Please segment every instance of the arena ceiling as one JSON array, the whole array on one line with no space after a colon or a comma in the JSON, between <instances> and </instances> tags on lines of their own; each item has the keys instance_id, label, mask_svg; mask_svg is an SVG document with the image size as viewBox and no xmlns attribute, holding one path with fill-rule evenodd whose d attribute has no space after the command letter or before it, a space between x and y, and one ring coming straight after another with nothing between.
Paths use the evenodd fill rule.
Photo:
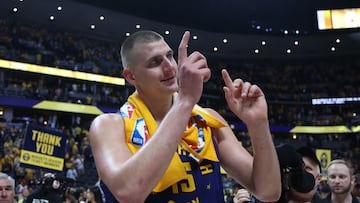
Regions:
<instances>
[{"instance_id":1,"label":"arena ceiling","mask_svg":"<svg viewBox=\"0 0 360 203\"><path fill-rule=\"evenodd\" d=\"M175 49L179 42L184 31L189 29L197 38L190 41L190 48L198 50L209 56L234 59L238 58L283 58L336 55L360 55L360 33L359 29L329 31L321 31L317 30L316 11L320 9L343 8L360 8L360 1L356 0L339 1L335 0L322 1L306 0L271 0L242 1L236 0L183 0L179 1L159 0L152 1L116 0L16 0L3 0L0 9L0 17L19 22L38 24L52 28L61 29L120 43L126 38L125 33L131 33L141 29L151 29L163 34L171 46ZM54 16L54 20L49 20L50 16ZM100 20L100 16L104 16L104 20ZM17 12L12 11L16 6ZM166 30L170 34L165 34ZM58 10L59 5L62 9ZM92 24L95 28L91 29ZM285 30L289 33L284 34Z\"/></svg>"},{"instance_id":2,"label":"arena ceiling","mask_svg":"<svg viewBox=\"0 0 360 203\"><path fill-rule=\"evenodd\" d=\"M159 0L152 1L116 0L105 0L101 1L95 0L78 0L76 1L123 13L170 24L178 25L191 28L195 28L211 32L228 33L253 33L257 26L261 26L261 31L265 32L265 28L272 29L271 33L278 34L285 29L292 31L299 30L300 34L309 33L317 32L316 11L320 9L339 8L349 8L360 7L360 2L356 0L339 1L339 0L318 1L310 0L256 0L252 1L230 0L183 0L179 1Z\"/></svg>"}]
</instances>

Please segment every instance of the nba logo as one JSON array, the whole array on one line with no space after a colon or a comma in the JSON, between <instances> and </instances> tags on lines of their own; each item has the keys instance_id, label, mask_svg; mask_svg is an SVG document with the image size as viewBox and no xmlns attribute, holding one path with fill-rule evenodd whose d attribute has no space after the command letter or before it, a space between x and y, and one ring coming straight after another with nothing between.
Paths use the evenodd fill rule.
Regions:
<instances>
[{"instance_id":1,"label":"nba logo","mask_svg":"<svg viewBox=\"0 0 360 203\"><path fill-rule=\"evenodd\" d=\"M149 139L149 135L146 124L145 123L144 118L139 118L141 119L137 119L135 124L135 128L131 137L131 142L136 145L141 146L145 144L148 140Z\"/></svg>"}]
</instances>

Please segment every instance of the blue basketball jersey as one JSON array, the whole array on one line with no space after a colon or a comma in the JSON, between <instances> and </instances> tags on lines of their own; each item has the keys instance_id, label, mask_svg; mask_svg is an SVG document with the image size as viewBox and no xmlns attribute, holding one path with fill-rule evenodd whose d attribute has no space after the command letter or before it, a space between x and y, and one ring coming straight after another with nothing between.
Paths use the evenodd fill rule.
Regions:
<instances>
[{"instance_id":1,"label":"blue basketball jersey","mask_svg":"<svg viewBox=\"0 0 360 203\"><path fill-rule=\"evenodd\" d=\"M211 203L223 203L224 201L223 186L221 178L220 167L220 162L216 162L205 160L199 163L190 156L190 153L184 150L179 147L178 152L182 162L187 170L188 178L180 181L171 186L163 191L158 193L151 193L144 203ZM101 187L105 195L106 203L113 203L117 202L108 189L105 184L101 183Z\"/></svg>"}]
</instances>

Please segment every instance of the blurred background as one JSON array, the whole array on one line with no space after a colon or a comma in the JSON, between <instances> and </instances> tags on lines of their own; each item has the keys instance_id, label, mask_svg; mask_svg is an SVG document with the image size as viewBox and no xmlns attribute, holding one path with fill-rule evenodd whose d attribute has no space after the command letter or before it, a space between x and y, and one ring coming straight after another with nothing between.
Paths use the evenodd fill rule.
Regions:
<instances>
[{"instance_id":1,"label":"blurred background","mask_svg":"<svg viewBox=\"0 0 360 203\"><path fill-rule=\"evenodd\" d=\"M188 51L200 51L207 57L212 73L211 79L205 86L201 101L202 106L214 108L226 118L236 133L239 141L251 152L251 144L245 125L232 114L227 107L223 96L220 70L225 67L232 75L257 84L262 88L268 101L271 130L275 144L286 143L296 146L308 146L317 151L319 159L325 152L325 162L337 158L342 158L352 163L356 173L360 171L360 2L355 0L341 1L312 1L308 0L270 1L261 0L252 2L229 0L225 1L205 0L193 1L185 0L176 2L162 0L154 1L36 0L1 0L0 21L0 170L14 176L18 184L25 183L29 188L36 187L36 182L47 170L65 174L75 167L77 172L75 188L88 187L96 183L98 179L88 140L88 128L93 118L101 113L116 112L133 89L121 76L122 67L119 52L120 44L134 31L151 29L162 34L175 51L185 30L192 32ZM59 158L64 161L62 169L26 162L23 153L25 140L30 138L29 125L38 126L66 139L66 143L61 147L64 153L46 154L51 158ZM229 187L231 181L224 177L224 185Z\"/></svg>"}]
</instances>

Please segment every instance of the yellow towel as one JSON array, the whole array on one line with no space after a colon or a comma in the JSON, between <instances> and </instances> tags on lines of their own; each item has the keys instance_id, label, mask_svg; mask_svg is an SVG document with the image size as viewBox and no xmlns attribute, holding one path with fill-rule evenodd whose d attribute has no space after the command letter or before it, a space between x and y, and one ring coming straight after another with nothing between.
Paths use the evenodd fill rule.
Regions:
<instances>
[{"instance_id":1,"label":"yellow towel","mask_svg":"<svg viewBox=\"0 0 360 203\"><path fill-rule=\"evenodd\" d=\"M192 112L192 115L190 119L181 141L181 146L190 153L192 157L200 162L204 159L210 160L215 162L219 162L213 143L211 132L211 128L218 128L226 126L228 124L223 123L208 113L202 108L196 105ZM136 153L137 150L149 140L156 130L158 126L150 112L136 92L128 98L128 102L122 106L121 113L124 119L126 128L126 136L127 144L132 153ZM187 178L187 173L178 154L174 150L174 155L170 164L163 177L162 178L153 190L153 192L160 192L179 181Z\"/></svg>"}]
</instances>

